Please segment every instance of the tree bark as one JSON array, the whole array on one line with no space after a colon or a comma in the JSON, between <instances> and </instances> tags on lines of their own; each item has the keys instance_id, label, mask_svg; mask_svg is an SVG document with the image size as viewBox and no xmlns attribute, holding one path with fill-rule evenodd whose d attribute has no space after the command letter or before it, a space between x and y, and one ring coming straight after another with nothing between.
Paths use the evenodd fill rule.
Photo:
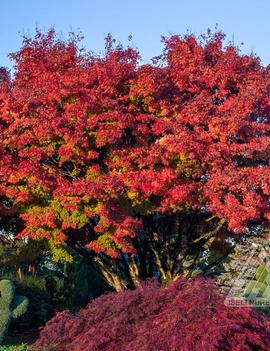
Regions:
<instances>
[{"instance_id":1,"label":"tree bark","mask_svg":"<svg viewBox=\"0 0 270 351\"><path fill-rule=\"evenodd\" d=\"M223 228L224 222L212 217L208 214L189 212L191 213L180 213L170 216L150 216L142 218L143 224L143 228L132 241L133 246L136 251L136 255L127 254L119 250L119 258L113 259L103 253L98 254L85 248L83 244L73 239L69 239L67 243L73 250L87 258L88 261L92 266L112 288L118 291L129 288L133 289L140 286L143 280L154 277L162 282L166 282L170 280L174 280L182 276L190 277L196 268L197 263L201 259L201 255L205 250L204 246L214 235L218 235Z\"/></svg>"}]
</instances>

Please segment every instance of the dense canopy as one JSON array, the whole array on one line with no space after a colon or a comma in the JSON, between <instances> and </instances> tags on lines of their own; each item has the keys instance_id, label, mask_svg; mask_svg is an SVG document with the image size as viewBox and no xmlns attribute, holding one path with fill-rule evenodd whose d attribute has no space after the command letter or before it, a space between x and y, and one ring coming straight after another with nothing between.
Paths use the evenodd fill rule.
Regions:
<instances>
[{"instance_id":1,"label":"dense canopy","mask_svg":"<svg viewBox=\"0 0 270 351\"><path fill-rule=\"evenodd\" d=\"M130 239L134 237L141 225L141 215L174 213L193 210L210 213L225 221L230 232L241 233L250 222L269 220L270 171L269 166L270 124L270 70L262 67L258 58L251 55L241 55L233 44L223 45L224 34L216 33L197 39L192 35L164 38L164 53L151 64L141 65L137 50L116 45L108 35L104 58L79 50L79 38L73 36L66 42L57 38L53 30L44 35L38 32L34 39L25 38L22 48L11 56L16 64L13 78L3 68L0 73L0 209L2 216L19 214L25 226L18 236L36 239L45 238L60 242L80 234L80 229L90 228L86 245L97 252L103 251L112 256L119 255L118 249L127 252L134 252Z\"/></svg>"},{"instance_id":2,"label":"dense canopy","mask_svg":"<svg viewBox=\"0 0 270 351\"><path fill-rule=\"evenodd\" d=\"M94 300L85 308L75 315L65 311L58 314L44 327L35 345L39 349L47 350L49 346L56 346L56 351L90 351L94 350L111 351L154 351L158 350L167 351L233 351L267 351L270 343L269 326L269 319L249 307L235 308L224 306L224 297L220 295L213 281L201 279L187 281L180 280L162 289L154 282L146 284L142 289L106 294Z\"/></svg>"}]
</instances>

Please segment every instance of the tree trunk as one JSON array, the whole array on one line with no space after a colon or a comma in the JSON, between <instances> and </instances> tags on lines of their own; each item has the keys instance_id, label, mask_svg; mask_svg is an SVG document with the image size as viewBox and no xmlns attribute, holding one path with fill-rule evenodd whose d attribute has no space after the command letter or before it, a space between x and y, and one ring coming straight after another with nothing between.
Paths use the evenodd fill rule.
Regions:
<instances>
[{"instance_id":1,"label":"tree trunk","mask_svg":"<svg viewBox=\"0 0 270 351\"><path fill-rule=\"evenodd\" d=\"M174 280L182 276L191 276L196 269L198 262L202 259L202 255L205 250L204 246L211 238L223 230L225 221L221 222L216 218L207 214L191 212L189 213L179 213L171 216L161 215L142 217L143 228L138 234L136 238L131 241L136 251L136 255L127 254L119 250L119 258L113 259L103 253L97 254L84 248L82 244L69 240L68 244L79 253L86 257L92 266L103 278L109 285L117 291L124 289L137 287L141 286L142 281L148 278L155 278L163 282Z\"/></svg>"},{"instance_id":2,"label":"tree trunk","mask_svg":"<svg viewBox=\"0 0 270 351\"><path fill-rule=\"evenodd\" d=\"M17 270L17 273L20 280L21 280L23 276L23 272L21 266L19 266Z\"/></svg>"}]
</instances>

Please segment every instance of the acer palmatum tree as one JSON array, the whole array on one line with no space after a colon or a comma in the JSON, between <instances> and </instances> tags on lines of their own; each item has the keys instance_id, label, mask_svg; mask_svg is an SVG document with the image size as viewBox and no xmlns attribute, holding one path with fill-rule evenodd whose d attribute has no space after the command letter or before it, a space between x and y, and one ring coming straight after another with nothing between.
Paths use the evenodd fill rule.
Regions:
<instances>
[{"instance_id":1,"label":"acer palmatum tree","mask_svg":"<svg viewBox=\"0 0 270 351\"><path fill-rule=\"evenodd\" d=\"M120 350L125 351L177 350L186 351L218 350L222 351L239 350L268 350L270 342L269 325L269 319L250 307L232 308L224 305L224 296L220 295L213 281L199 278L186 281L179 280L164 288L160 288L156 282L150 282L141 288L133 290L106 294L94 300L84 309L73 315L67 311L62 312L53 317L41 331L40 336L34 346L39 350L47 350L51 346L55 346L56 350L66 351L93 350L114 351Z\"/></svg>"},{"instance_id":2,"label":"acer palmatum tree","mask_svg":"<svg viewBox=\"0 0 270 351\"><path fill-rule=\"evenodd\" d=\"M197 39L192 35L171 37L164 40L165 49L162 55L151 64L139 66L139 53L131 48L125 49L119 45L114 46L112 38L108 35L104 58L80 51L77 37L73 36L66 42L57 38L53 30L44 35L38 32L33 39L25 38L21 49L11 56L15 63L15 75L11 79L5 70L1 69L0 108L1 133L0 152L0 187L2 216L20 216L25 228L18 233L19 237L29 237L36 240L47 239L65 245L85 256L115 289L138 286L141 280L154 275L165 280L192 273L209 251L219 252L222 258L230 249L230 244L225 239L229 236L241 236L252 223L262 223L269 220L269 128L269 94L270 72L260 64L259 59L252 55L241 55L233 44L223 45L224 34L214 33Z\"/></svg>"}]
</instances>

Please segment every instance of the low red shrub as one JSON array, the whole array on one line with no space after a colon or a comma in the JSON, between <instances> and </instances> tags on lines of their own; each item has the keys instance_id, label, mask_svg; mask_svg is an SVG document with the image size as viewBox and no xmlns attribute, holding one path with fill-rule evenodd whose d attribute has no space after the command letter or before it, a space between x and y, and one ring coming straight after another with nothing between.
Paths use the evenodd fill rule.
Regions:
<instances>
[{"instance_id":1,"label":"low red shrub","mask_svg":"<svg viewBox=\"0 0 270 351\"><path fill-rule=\"evenodd\" d=\"M106 294L93 301L76 315L72 315L66 311L57 314L43 329L35 346L43 347L48 351L48 345L58 345L57 350L62 351L162 351L210 351L218 350L227 351L270 350L270 342L269 320L251 307L233 308L224 305L224 298L218 291L214 281L200 278L191 281L181 280L173 283L166 288L162 288L155 282L148 282L141 289Z\"/></svg>"}]
</instances>

